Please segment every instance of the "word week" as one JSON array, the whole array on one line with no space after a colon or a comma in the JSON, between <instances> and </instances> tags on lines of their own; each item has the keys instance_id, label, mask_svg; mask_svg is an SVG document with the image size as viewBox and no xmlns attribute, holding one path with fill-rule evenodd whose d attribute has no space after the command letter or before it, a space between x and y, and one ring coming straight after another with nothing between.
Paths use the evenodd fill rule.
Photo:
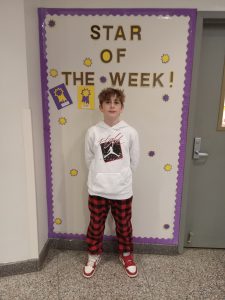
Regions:
<instances>
[{"instance_id":1,"label":"word week","mask_svg":"<svg viewBox=\"0 0 225 300\"><path fill-rule=\"evenodd\" d=\"M114 85L122 86L126 81L129 87L138 87L136 86L144 87L164 87L164 85L169 83L169 79L174 72L169 72L169 74L161 73L138 73L132 72L128 73L124 72L114 72L116 73L109 72L109 77L112 86L116 86ZM72 84L73 86L80 85L95 85L95 72L69 72L65 71L61 73L65 79L65 83L67 86Z\"/></svg>"}]
</instances>

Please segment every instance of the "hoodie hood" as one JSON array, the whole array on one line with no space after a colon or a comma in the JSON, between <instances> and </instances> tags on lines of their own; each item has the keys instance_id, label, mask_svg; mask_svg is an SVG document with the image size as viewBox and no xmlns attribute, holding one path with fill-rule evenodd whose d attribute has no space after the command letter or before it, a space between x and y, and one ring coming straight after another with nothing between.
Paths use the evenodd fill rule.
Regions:
<instances>
[{"instance_id":1,"label":"hoodie hood","mask_svg":"<svg viewBox=\"0 0 225 300\"><path fill-rule=\"evenodd\" d=\"M95 126L107 129L111 129L109 128L116 130L123 129L121 128L129 127L129 126L126 122L122 120L123 121L121 121L116 124L112 126L110 126L103 121L100 122Z\"/></svg>"}]
</instances>

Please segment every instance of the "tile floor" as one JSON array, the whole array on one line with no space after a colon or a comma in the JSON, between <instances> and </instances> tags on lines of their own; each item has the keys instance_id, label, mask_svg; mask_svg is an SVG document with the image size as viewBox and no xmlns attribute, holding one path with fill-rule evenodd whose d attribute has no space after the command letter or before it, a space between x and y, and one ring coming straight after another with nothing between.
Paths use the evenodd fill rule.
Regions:
<instances>
[{"instance_id":1,"label":"tile floor","mask_svg":"<svg viewBox=\"0 0 225 300\"><path fill-rule=\"evenodd\" d=\"M65 300L71 300L75 299L84 300L88 299L97 300L114 300L118 299L123 300L177 300L187 299L206 300L215 300L213 299L225 300L225 250L197 249L186 249L182 255L166 255L136 254L135 257L139 270L139 276L136 278L128 278L116 254L105 253L94 276L90 279L83 278L82 273L82 269L86 259L86 253L79 251L51 249L41 271L27 274L4 277L0 278L0 300L40 300L44 299Z\"/></svg>"}]
</instances>

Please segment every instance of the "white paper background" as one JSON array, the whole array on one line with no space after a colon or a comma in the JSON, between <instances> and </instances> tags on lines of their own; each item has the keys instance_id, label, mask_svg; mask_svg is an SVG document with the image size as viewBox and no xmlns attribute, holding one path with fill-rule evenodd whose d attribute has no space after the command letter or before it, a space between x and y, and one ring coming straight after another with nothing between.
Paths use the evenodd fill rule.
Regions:
<instances>
[{"instance_id":1,"label":"white paper background","mask_svg":"<svg viewBox=\"0 0 225 300\"><path fill-rule=\"evenodd\" d=\"M54 214L53 218L62 218L62 225L54 224L54 232L81 234L85 234L89 220L87 201L88 197L86 184L87 176L87 171L84 160L84 139L85 133L88 128L103 118L98 110L98 101L97 96L102 89L111 85L108 72L126 72L151 73L150 79L153 73L166 73L162 78L165 87L128 87L128 77L126 78L122 87L126 95L125 110L121 118L139 131L141 150L140 165L134 175L133 228L134 237L173 238L173 226L175 215L175 207L179 146L182 107L189 17L124 16L52 16L48 15L46 19L46 43L47 47L48 71L53 68L60 72L56 78L48 76L48 89L65 82L65 77L60 74L64 71L77 72L95 72L95 111L77 109L77 88L70 80L67 89L74 103L58 111L50 93L49 99L51 138L52 171ZM90 39L92 25L113 25L116 29L118 25L122 25L127 38L126 42L121 39L114 41L115 31L113 29L108 42L105 38L106 34L104 30L99 40ZM121 58L121 63L116 63L116 57L109 63L103 63L100 59L100 52L106 48L111 50L116 55L116 48L126 48L126 56ZM140 25L142 40L138 42L135 36L134 41L130 41L129 25ZM106 225L105 235L115 234L112 220L110 215ZM83 61L86 57L91 57L93 64L89 67L84 66ZM169 54L170 59L169 63L161 63L162 54ZM172 70L174 74L173 88L169 88L169 75ZM58 121L59 117L65 117L67 121L66 125L60 125ZM78 169L78 176L69 176L70 169ZM164 167L168 163L173 166L170 172L165 172ZM164 94L169 94L169 101L165 102L161 99ZM99 78L106 75L107 83L100 83ZM48 27L49 20L54 20L56 23L54 27ZM154 157L149 157L148 151L155 151ZM164 224L169 224L169 229L163 228Z\"/></svg>"}]
</instances>

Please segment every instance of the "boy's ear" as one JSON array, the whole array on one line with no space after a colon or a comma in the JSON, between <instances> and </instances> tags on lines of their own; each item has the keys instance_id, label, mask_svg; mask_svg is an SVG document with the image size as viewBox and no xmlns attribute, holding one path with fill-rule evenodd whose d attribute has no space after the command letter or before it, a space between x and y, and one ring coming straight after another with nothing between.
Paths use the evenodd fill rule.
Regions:
<instances>
[{"instance_id":1,"label":"boy's ear","mask_svg":"<svg viewBox=\"0 0 225 300\"><path fill-rule=\"evenodd\" d=\"M102 107L100 103L99 106L100 111L102 111Z\"/></svg>"}]
</instances>

